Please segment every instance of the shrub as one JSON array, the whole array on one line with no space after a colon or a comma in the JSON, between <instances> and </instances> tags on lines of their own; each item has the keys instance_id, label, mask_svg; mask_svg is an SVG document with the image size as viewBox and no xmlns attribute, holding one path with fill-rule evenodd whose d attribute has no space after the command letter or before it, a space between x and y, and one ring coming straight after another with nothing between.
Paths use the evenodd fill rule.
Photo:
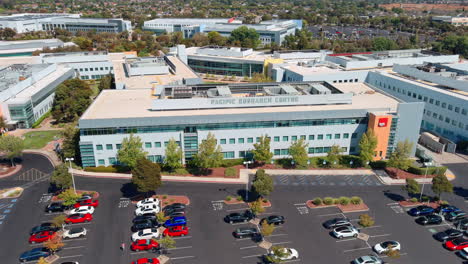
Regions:
<instances>
[{"instance_id":1,"label":"shrub","mask_svg":"<svg viewBox=\"0 0 468 264\"><path fill-rule=\"evenodd\" d=\"M444 166L436 167L431 167L423 168L412 166L410 166L407 170L408 172L419 175L425 175L427 172L427 175L444 175L447 169L448 168Z\"/></svg>"},{"instance_id":2,"label":"shrub","mask_svg":"<svg viewBox=\"0 0 468 264\"><path fill-rule=\"evenodd\" d=\"M362 165L359 156L351 155L342 155L340 158L340 164L345 167L355 168L363 166ZM353 164L352 165L350 164L351 160Z\"/></svg>"},{"instance_id":3,"label":"shrub","mask_svg":"<svg viewBox=\"0 0 468 264\"><path fill-rule=\"evenodd\" d=\"M418 199L414 197L410 199L410 203L411 202L415 203L418 202Z\"/></svg>"},{"instance_id":4,"label":"shrub","mask_svg":"<svg viewBox=\"0 0 468 264\"><path fill-rule=\"evenodd\" d=\"M243 200L242 196L237 196L236 199L238 201L242 201Z\"/></svg>"},{"instance_id":5,"label":"shrub","mask_svg":"<svg viewBox=\"0 0 468 264\"><path fill-rule=\"evenodd\" d=\"M400 257L400 252L397 250L388 250L385 254L390 258L395 259Z\"/></svg>"},{"instance_id":6,"label":"shrub","mask_svg":"<svg viewBox=\"0 0 468 264\"><path fill-rule=\"evenodd\" d=\"M130 172L130 169L128 167L119 165L115 165L111 166L107 166L91 167L86 167L85 166L84 171L93 172L98 172L121 173L126 173Z\"/></svg>"},{"instance_id":7,"label":"shrub","mask_svg":"<svg viewBox=\"0 0 468 264\"><path fill-rule=\"evenodd\" d=\"M368 165L370 165L372 169L385 169L387 165L387 162L383 160L378 160L380 161L374 161L370 162L370 164Z\"/></svg>"},{"instance_id":8,"label":"shrub","mask_svg":"<svg viewBox=\"0 0 468 264\"><path fill-rule=\"evenodd\" d=\"M323 199L323 203L326 205L332 205L334 200L332 197L326 197Z\"/></svg>"},{"instance_id":9,"label":"shrub","mask_svg":"<svg viewBox=\"0 0 468 264\"><path fill-rule=\"evenodd\" d=\"M231 201L232 199L232 197L230 196L228 196L224 199L227 201Z\"/></svg>"},{"instance_id":10,"label":"shrub","mask_svg":"<svg viewBox=\"0 0 468 264\"><path fill-rule=\"evenodd\" d=\"M421 202L429 202L430 201L430 197L423 195L421 200L423 201Z\"/></svg>"},{"instance_id":11,"label":"shrub","mask_svg":"<svg viewBox=\"0 0 468 264\"><path fill-rule=\"evenodd\" d=\"M227 167L229 168L226 168L224 173L225 177L236 177L237 175L237 171L236 169L232 167Z\"/></svg>"},{"instance_id":12,"label":"shrub","mask_svg":"<svg viewBox=\"0 0 468 264\"><path fill-rule=\"evenodd\" d=\"M340 197L339 200L339 202L340 204L346 206L344 205L348 205L350 202L350 198L346 197L342 196L344 197Z\"/></svg>"},{"instance_id":13,"label":"shrub","mask_svg":"<svg viewBox=\"0 0 468 264\"><path fill-rule=\"evenodd\" d=\"M261 233L265 238L265 236L269 236L273 233L275 228L274 224L268 224L267 221L263 221L261 224Z\"/></svg>"},{"instance_id":14,"label":"shrub","mask_svg":"<svg viewBox=\"0 0 468 264\"><path fill-rule=\"evenodd\" d=\"M439 203L439 204L444 205L448 205L449 203L448 202L444 200L440 200Z\"/></svg>"},{"instance_id":15,"label":"shrub","mask_svg":"<svg viewBox=\"0 0 468 264\"><path fill-rule=\"evenodd\" d=\"M350 200L352 204L357 205L361 204L362 203L362 199L360 197L354 196L350 198Z\"/></svg>"},{"instance_id":16,"label":"shrub","mask_svg":"<svg viewBox=\"0 0 468 264\"><path fill-rule=\"evenodd\" d=\"M314 198L313 203L313 204L318 206L323 204L321 203L323 202L321 198L317 197L318 198Z\"/></svg>"},{"instance_id":17,"label":"shrub","mask_svg":"<svg viewBox=\"0 0 468 264\"><path fill-rule=\"evenodd\" d=\"M333 200L333 204L336 204L334 205L340 204L340 199L338 198L334 198Z\"/></svg>"},{"instance_id":18,"label":"shrub","mask_svg":"<svg viewBox=\"0 0 468 264\"><path fill-rule=\"evenodd\" d=\"M262 202L264 203L268 203L268 199L263 199Z\"/></svg>"},{"instance_id":19,"label":"shrub","mask_svg":"<svg viewBox=\"0 0 468 264\"><path fill-rule=\"evenodd\" d=\"M256 215L260 213L262 213L266 210L265 209L262 205L262 204L260 199L255 201L250 204L250 208L253 214Z\"/></svg>"},{"instance_id":20,"label":"shrub","mask_svg":"<svg viewBox=\"0 0 468 264\"><path fill-rule=\"evenodd\" d=\"M190 173L186 170L188 169L182 168L177 168L176 170L175 168L174 174L177 175L186 175Z\"/></svg>"},{"instance_id":21,"label":"shrub","mask_svg":"<svg viewBox=\"0 0 468 264\"><path fill-rule=\"evenodd\" d=\"M163 199L167 199L168 196L167 195L163 195L162 197Z\"/></svg>"},{"instance_id":22,"label":"shrub","mask_svg":"<svg viewBox=\"0 0 468 264\"><path fill-rule=\"evenodd\" d=\"M170 203L166 201L165 203L164 201L164 205L168 205Z\"/></svg>"},{"instance_id":23,"label":"shrub","mask_svg":"<svg viewBox=\"0 0 468 264\"><path fill-rule=\"evenodd\" d=\"M363 227L369 227L373 226L375 222L372 217L367 214L363 214L359 216L359 222L357 223Z\"/></svg>"},{"instance_id":24,"label":"shrub","mask_svg":"<svg viewBox=\"0 0 468 264\"><path fill-rule=\"evenodd\" d=\"M221 162L220 167L226 167L224 168L231 167L238 165L243 165L244 159L240 158L241 159L225 159Z\"/></svg>"}]
</instances>

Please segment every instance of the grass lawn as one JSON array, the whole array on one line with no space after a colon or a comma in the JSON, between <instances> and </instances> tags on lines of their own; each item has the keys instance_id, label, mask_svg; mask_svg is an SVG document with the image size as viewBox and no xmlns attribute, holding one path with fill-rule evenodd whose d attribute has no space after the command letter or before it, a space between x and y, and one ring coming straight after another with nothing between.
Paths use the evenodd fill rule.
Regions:
<instances>
[{"instance_id":1,"label":"grass lawn","mask_svg":"<svg viewBox=\"0 0 468 264\"><path fill-rule=\"evenodd\" d=\"M57 138L61 137L61 131L33 131L25 134L24 135L24 141L25 149L39 149L44 147L49 142L55 139L54 137L58 137Z\"/></svg>"}]
</instances>

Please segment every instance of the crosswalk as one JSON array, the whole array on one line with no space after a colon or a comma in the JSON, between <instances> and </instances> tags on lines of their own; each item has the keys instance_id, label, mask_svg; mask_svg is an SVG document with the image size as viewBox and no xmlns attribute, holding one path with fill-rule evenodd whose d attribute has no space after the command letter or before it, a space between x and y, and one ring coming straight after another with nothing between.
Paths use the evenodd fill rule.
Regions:
<instances>
[{"instance_id":1,"label":"crosswalk","mask_svg":"<svg viewBox=\"0 0 468 264\"><path fill-rule=\"evenodd\" d=\"M381 186L382 184L375 176L369 175L342 175L338 176L308 175L277 175L273 176L274 185L295 186Z\"/></svg>"}]
</instances>

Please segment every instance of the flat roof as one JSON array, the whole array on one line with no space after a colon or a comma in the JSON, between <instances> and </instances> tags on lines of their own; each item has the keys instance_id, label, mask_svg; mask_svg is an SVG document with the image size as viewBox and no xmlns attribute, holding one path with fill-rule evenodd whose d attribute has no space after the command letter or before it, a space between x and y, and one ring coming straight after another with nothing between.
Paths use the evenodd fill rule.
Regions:
<instances>
[{"instance_id":1,"label":"flat roof","mask_svg":"<svg viewBox=\"0 0 468 264\"><path fill-rule=\"evenodd\" d=\"M353 93L352 104L328 105L288 106L278 107L233 108L225 109L176 110L160 111L151 111L154 100L152 97L152 89L124 90L104 90L100 94L82 116L80 120L107 119L132 118L186 116L220 115L239 114L252 114L265 113L288 112L318 111L365 109L379 109L388 108L388 112L396 112L399 102L397 99L378 92L372 89L364 83L346 83L341 84L333 84L333 86L342 91L348 93Z\"/></svg>"},{"instance_id":2,"label":"flat roof","mask_svg":"<svg viewBox=\"0 0 468 264\"><path fill-rule=\"evenodd\" d=\"M343 72L343 70L339 68L332 68L328 66L324 65L310 66L312 67L304 66L300 66L296 64L290 64L281 67L283 68L301 75L315 75L332 73Z\"/></svg>"},{"instance_id":3,"label":"flat roof","mask_svg":"<svg viewBox=\"0 0 468 264\"><path fill-rule=\"evenodd\" d=\"M271 59L273 58L272 54L266 54L262 52L257 51L253 51L252 54L245 56L241 57L231 56L223 56L225 55L219 56L216 55L200 54L196 52L203 47L188 47L190 48L186 48L186 55L189 56L194 56L202 58L209 58L213 59L220 58L229 58L234 60L238 60L255 61L262 62L262 64L265 59Z\"/></svg>"}]
</instances>

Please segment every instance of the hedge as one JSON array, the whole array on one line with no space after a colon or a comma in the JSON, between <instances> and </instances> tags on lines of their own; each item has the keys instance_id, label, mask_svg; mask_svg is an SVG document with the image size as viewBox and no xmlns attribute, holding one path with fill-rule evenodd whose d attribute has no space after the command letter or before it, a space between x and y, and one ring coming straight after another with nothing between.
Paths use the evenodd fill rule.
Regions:
<instances>
[{"instance_id":1,"label":"hedge","mask_svg":"<svg viewBox=\"0 0 468 264\"><path fill-rule=\"evenodd\" d=\"M47 112L41 117L32 124L32 128L35 128L39 126L42 122L42 121L51 115L51 110L50 110Z\"/></svg>"},{"instance_id":2,"label":"hedge","mask_svg":"<svg viewBox=\"0 0 468 264\"><path fill-rule=\"evenodd\" d=\"M227 168L226 168L224 173L225 177L236 177L237 174L237 170L235 168L231 167Z\"/></svg>"},{"instance_id":3,"label":"hedge","mask_svg":"<svg viewBox=\"0 0 468 264\"><path fill-rule=\"evenodd\" d=\"M100 172L117 173L121 173L130 172L130 170L128 167L124 166L116 165L112 165L114 166L108 166L90 167L86 167L85 166L84 171L91 172Z\"/></svg>"},{"instance_id":4,"label":"hedge","mask_svg":"<svg viewBox=\"0 0 468 264\"><path fill-rule=\"evenodd\" d=\"M241 159L225 159L221 162L220 167L232 167L238 165L243 165L244 159L240 158Z\"/></svg>"},{"instance_id":5,"label":"hedge","mask_svg":"<svg viewBox=\"0 0 468 264\"><path fill-rule=\"evenodd\" d=\"M438 167L431 167L423 168L412 166L410 166L407 171L414 174L421 175L425 175L427 172L427 175L444 175L447 169L448 168L444 166Z\"/></svg>"},{"instance_id":6,"label":"hedge","mask_svg":"<svg viewBox=\"0 0 468 264\"><path fill-rule=\"evenodd\" d=\"M387 161L381 160L377 161L373 161L369 163L371 164L368 165L370 165L372 169L385 169L387 165Z\"/></svg>"},{"instance_id":7,"label":"hedge","mask_svg":"<svg viewBox=\"0 0 468 264\"><path fill-rule=\"evenodd\" d=\"M332 205L334 200L332 197L326 197L323 199L323 203L326 205Z\"/></svg>"}]
</instances>

